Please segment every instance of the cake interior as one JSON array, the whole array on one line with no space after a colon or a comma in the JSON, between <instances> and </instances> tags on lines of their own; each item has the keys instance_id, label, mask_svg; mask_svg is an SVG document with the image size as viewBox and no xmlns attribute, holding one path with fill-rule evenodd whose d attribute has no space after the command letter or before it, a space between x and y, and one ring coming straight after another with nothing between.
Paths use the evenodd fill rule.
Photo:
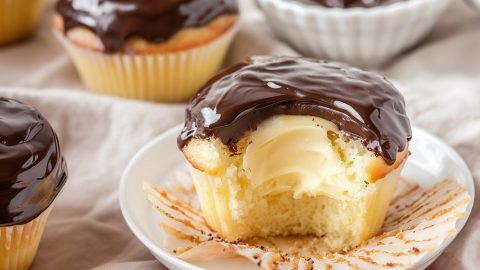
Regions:
<instances>
[{"instance_id":1,"label":"cake interior","mask_svg":"<svg viewBox=\"0 0 480 270\"><path fill-rule=\"evenodd\" d=\"M335 124L322 118L307 116L288 116L283 115L270 118L253 131L245 135L238 145L238 153L234 156L218 139L202 140L196 139L191 141L183 151L193 166L193 177L204 215L208 223L224 237L229 240L256 238L266 238L274 236L311 235L324 238L327 248L331 250L348 250L380 232L391 197L396 187L401 166L397 164L389 166L357 140L350 139L339 130Z\"/></svg>"}]
</instances>

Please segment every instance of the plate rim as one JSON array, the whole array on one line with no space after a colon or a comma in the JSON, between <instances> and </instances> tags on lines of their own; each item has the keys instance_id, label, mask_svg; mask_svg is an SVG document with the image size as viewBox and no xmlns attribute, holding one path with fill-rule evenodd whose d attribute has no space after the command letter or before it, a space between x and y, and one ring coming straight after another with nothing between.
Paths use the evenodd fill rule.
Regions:
<instances>
[{"instance_id":1,"label":"plate rim","mask_svg":"<svg viewBox=\"0 0 480 270\"><path fill-rule=\"evenodd\" d=\"M165 131L150 141L137 151L129 161L122 174L119 186L119 194L118 198L122 215L129 228L138 240L148 248L150 252L158 254L165 260L177 266L195 270L205 270L177 257L171 255L169 252L147 240L149 237L143 233L143 231L137 226L129 212L126 199L123 195L126 191L127 176L138 159L153 146L165 138L170 136L174 132L178 133L184 125L179 124ZM155 256L155 254L151 254Z\"/></svg>"},{"instance_id":2,"label":"plate rim","mask_svg":"<svg viewBox=\"0 0 480 270\"><path fill-rule=\"evenodd\" d=\"M172 135L172 133L178 134L183 129L183 124L179 124L168 129L154 138L138 150L129 161L123 172L120 180L118 198L122 215L130 230L141 243L147 247L154 257L158 256L170 263L183 269L196 270L202 270L204 269L174 256L162 248L154 244L137 224L132 217L128 209L126 197L126 184L128 180L127 176L141 156L160 141ZM467 181L466 185L467 193L470 189L473 193L468 195L471 197L466 209L464 217L458 220L456 226L458 226L457 233L452 237L447 237L440 246L437 251L425 255L417 264L418 267L431 264L430 260L435 259L445 250L462 231L470 217L475 199L475 187L472 173L462 156L451 146L435 135L423 129L416 126L412 126L412 133L422 133L422 135L439 144L444 145L447 153L460 161L458 165L466 172Z\"/></svg>"}]
</instances>

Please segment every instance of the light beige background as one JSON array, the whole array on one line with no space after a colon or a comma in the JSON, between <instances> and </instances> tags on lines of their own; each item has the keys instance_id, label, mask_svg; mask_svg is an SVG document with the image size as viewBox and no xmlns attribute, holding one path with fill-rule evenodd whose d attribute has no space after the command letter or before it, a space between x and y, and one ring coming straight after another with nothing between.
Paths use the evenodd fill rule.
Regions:
<instances>
[{"instance_id":1,"label":"light beige background","mask_svg":"<svg viewBox=\"0 0 480 270\"><path fill-rule=\"evenodd\" d=\"M146 103L96 95L85 91L68 57L52 35L50 25L51 3L44 22L36 35L27 41L0 49L0 95L14 97L37 107L50 121L58 133L69 167L69 180L52 213L33 269L164 269L149 253L131 233L122 218L117 201L117 190L120 176L128 161L139 148L160 133L182 121L184 106ZM480 176L480 12L475 12L459 0L452 0L453 3L429 37L417 46L377 70L398 82L407 100L409 114L413 123L439 136L451 145L464 157L473 172L478 192ZM243 26L232 48L228 62L234 62L250 54L296 54L293 50L275 39L263 23L263 18L247 0L242 2L247 11L243 19ZM430 269L478 269L480 262L480 222L479 203L477 199L471 219L458 238Z\"/></svg>"}]
</instances>

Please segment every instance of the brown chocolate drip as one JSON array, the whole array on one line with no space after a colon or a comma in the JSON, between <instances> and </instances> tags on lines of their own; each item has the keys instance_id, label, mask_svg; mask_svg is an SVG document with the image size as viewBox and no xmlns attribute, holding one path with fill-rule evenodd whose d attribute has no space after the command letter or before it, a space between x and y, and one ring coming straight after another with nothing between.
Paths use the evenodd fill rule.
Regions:
<instances>
[{"instance_id":1,"label":"brown chocolate drip","mask_svg":"<svg viewBox=\"0 0 480 270\"><path fill-rule=\"evenodd\" d=\"M403 151L411 137L410 124L405 112L405 103L403 97L394 86L383 77L374 73L342 65L306 58L261 56L252 58L226 70L209 81L191 100L187 106L185 126L178 139L179 148L183 148L192 137L207 138L213 136L220 138L223 143L229 146L232 152L236 152L236 144L246 131L255 129L260 122L274 115L302 115L317 116L331 121L351 138L361 140L368 149L383 157L388 164L395 163L397 151Z\"/></svg>"},{"instance_id":2,"label":"brown chocolate drip","mask_svg":"<svg viewBox=\"0 0 480 270\"><path fill-rule=\"evenodd\" d=\"M94 0L90 1L78 0L59 0L56 6L56 10L63 18L65 31L79 26L88 28L96 34L105 46L105 52L110 53L118 51L130 37L140 37L150 42L159 43L167 40L180 30L184 28L204 26L220 15L238 13L237 0Z\"/></svg>"},{"instance_id":3,"label":"brown chocolate drip","mask_svg":"<svg viewBox=\"0 0 480 270\"><path fill-rule=\"evenodd\" d=\"M306 4L322 5L321 6L332 8L348 8L359 7L368 8L378 6L386 5L401 1L407 1L405 0L295 0Z\"/></svg>"},{"instance_id":4,"label":"brown chocolate drip","mask_svg":"<svg viewBox=\"0 0 480 270\"><path fill-rule=\"evenodd\" d=\"M27 223L39 216L53 201L65 183L67 176L67 170L65 162L61 154L58 139L52 128L39 112L32 107L11 99L0 98L0 222L0 226L7 226L23 224Z\"/></svg>"}]
</instances>

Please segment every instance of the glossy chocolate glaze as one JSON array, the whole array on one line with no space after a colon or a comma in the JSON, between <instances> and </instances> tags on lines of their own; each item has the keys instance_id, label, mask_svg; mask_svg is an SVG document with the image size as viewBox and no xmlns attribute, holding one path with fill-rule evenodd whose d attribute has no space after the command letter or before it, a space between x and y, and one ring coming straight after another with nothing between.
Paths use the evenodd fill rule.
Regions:
<instances>
[{"instance_id":1,"label":"glossy chocolate glaze","mask_svg":"<svg viewBox=\"0 0 480 270\"><path fill-rule=\"evenodd\" d=\"M192 137L202 138L217 137L235 153L237 143L246 131L255 129L260 122L274 115L300 115L317 116L335 123L345 134L354 139L361 140L368 149L383 157L387 164L394 164L398 151L403 151L411 137L410 124L405 112L405 102L402 96L390 82L378 74L343 65L305 58L264 56L258 56L225 70L207 83L191 100L186 109L185 127L178 138L178 147L183 148Z\"/></svg>"},{"instance_id":2,"label":"glossy chocolate glaze","mask_svg":"<svg viewBox=\"0 0 480 270\"><path fill-rule=\"evenodd\" d=\"M79 26L88 28L96 34L104 45L106 53L112 53L118 51L130 37L140 37L150 42L159 43L167 40L180 30L184 28L204 26L219 16L238 12L237 0L59 0L56 6L56 10L63 18L65 31Z\"/></svg>"},{"instance_id":3,"label":"glossy chocolate glaze","mask_svg":"<svg viewBox=\"0 0 480 270\"><path fill-rule=\"evenodd\" d=\"M39 216L53 201L66 181L67 175L66 163L61 155L58 139L52 128L39 112L30 106L11 99L0 98L0 222L0 226L7 226L25 224Z\"/></svg>"},{"instance_id":4,"label":"glossy chocolate glaze","mask_svg":"<svg viewBox=\"0 0 480 270\"><path fill-rule=\"evenodd\" d=\"M325 7L336 8L348 8L359 7L368 8L377 6L386 5L396 2L403 1L407 1L405 0L295 0L306 4L311 4L320 5Z\"/></svg>"}]
</instances>

